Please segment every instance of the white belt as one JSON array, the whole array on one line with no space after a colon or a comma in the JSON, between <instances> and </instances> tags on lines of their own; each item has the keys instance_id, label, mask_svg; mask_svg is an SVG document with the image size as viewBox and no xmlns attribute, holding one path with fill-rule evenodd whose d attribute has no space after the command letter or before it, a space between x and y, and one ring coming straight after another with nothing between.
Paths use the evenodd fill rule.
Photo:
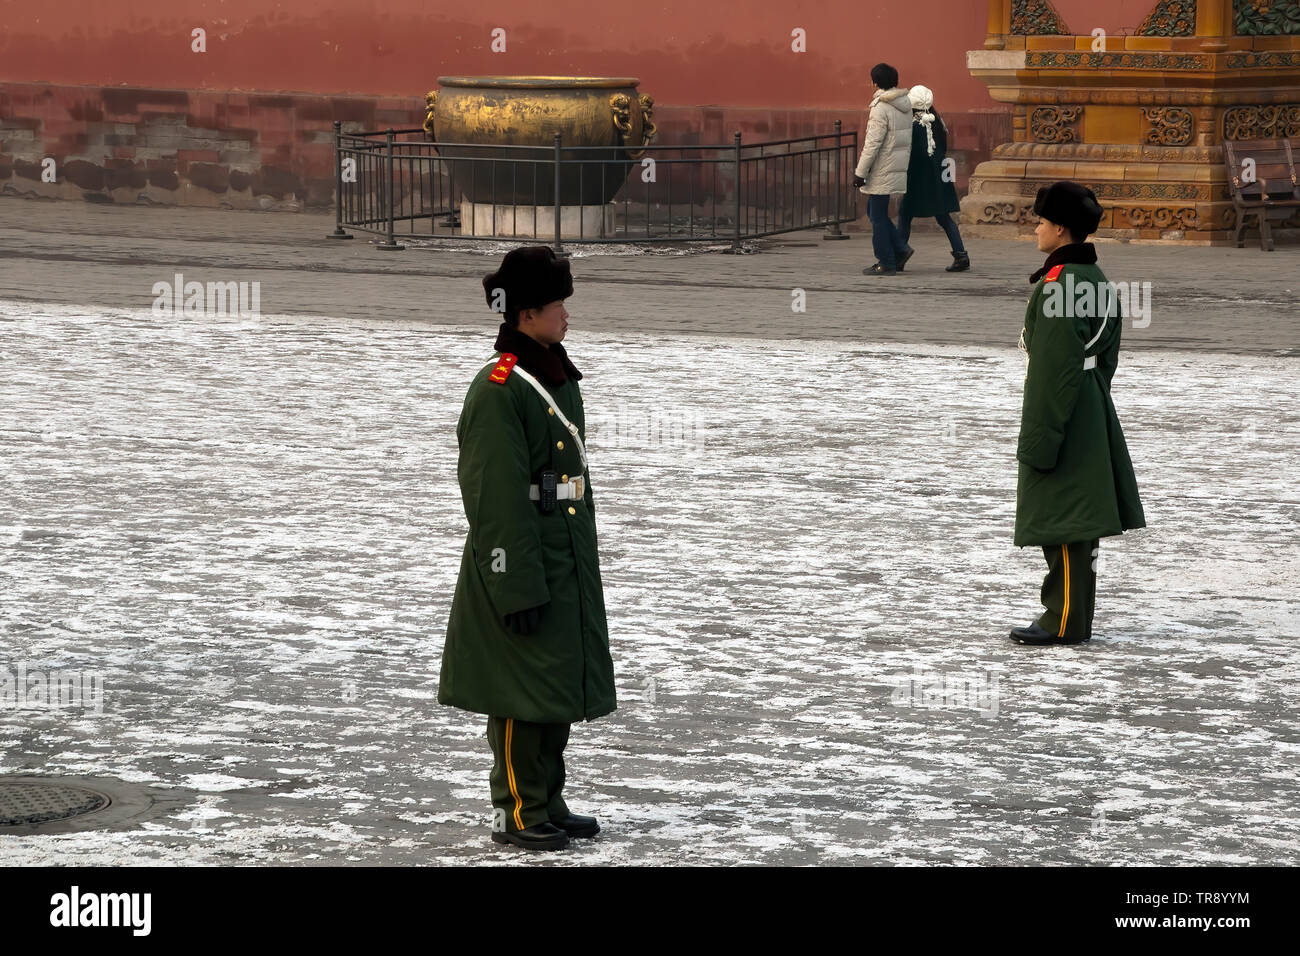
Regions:
<instances>
[{"instance_id":1,"label":"white belt","mask_svg":"<svg viewBox=\"0 0 1300 956\"><path fill-rule=\"evenodd\" d=\"M1083 370L1089 370L1095 368L1097 365L1097 356L1094 355L1085 357L1083 361Z\"/></svg>"},{"instance_id":2,"label":"white belt","mask_svg":"<svg viewBox=\"0 0 1300 956\"><path fill-rule=\"evenodd\" d=\"M567 482L557 483L556 492L557 500L582 500L585 496L585 482L583 477L579 476ZM536 484L530 485L529 498L534 501L540 500L540 487Z\"/></svg>"}]
</instances>

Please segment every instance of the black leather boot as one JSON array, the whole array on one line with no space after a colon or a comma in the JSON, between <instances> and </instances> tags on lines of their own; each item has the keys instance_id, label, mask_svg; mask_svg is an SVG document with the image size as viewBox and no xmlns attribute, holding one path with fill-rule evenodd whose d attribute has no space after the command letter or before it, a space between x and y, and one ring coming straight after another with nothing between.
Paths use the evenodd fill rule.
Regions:
<instances>
[{"instance_id":1,"label":"black leather boot","mask_svg":"<svg viewBox=\"0 0 1300 956\"><path fill-rule=\"evenodd\" d=\"M491 835L493 841L502 844L510 844L532 850L564 850L569 844L569 835L549 822L544 822L516 831L493 831Z\"/></svg>"},{"instance_id":2,"label":"black leather boot","mask_svg":"<svg viewBox=\"0 0 1300 956\"><path fill-rule=\"evenodd\" d=\"M1042 628L1035 622L1025 627L1014 628L1010 632L1010 640L1020 644L1040 646L1047 645L1067 645L1085 642L1089 638L1062 638Z\"/></svg>"},{"instance_id":3,"label":"black leather boot","mask_svg":"<svg viewBox=\"0 0 1300 956\"><path fill-rule=\"evenodd\" d=\"M954 260L953 264L946 268L946 272L955 272L966 271L970 269L970 261L968 253L964 252L960 253L954 252L952 254Z\"/></svg>"},{"instance_id":4,"label":"black leather boot","mask_svg":"<svg viewBox=\"0 0 1300 956\"><path fill-rule=\"evenodd\" d=\"M601 830L596 817L570 814L564 818L551 820L552 825L564 831L570 838L586 838L593 837Z\"/></svg>"}]
</instances>

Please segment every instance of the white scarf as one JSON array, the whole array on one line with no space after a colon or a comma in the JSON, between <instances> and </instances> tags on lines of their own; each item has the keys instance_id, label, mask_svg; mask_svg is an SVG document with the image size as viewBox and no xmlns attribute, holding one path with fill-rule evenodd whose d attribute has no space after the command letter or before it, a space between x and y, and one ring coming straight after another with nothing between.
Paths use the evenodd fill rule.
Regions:
<instances>
[{"instance_id":1,"label":"white scarf","mask_svg":"<svg viewBox=\"0 0 1300 956\"><path fill-rule=\"evenodd\" d=\"M936 147L932 126L936 118L931 111L933 100L933 95L930 89L923 86L913 86L909 92L909 98L914 114L914 119L925 127L927 139L927 154L933 157Z\"/></svg>"}]
</instances>

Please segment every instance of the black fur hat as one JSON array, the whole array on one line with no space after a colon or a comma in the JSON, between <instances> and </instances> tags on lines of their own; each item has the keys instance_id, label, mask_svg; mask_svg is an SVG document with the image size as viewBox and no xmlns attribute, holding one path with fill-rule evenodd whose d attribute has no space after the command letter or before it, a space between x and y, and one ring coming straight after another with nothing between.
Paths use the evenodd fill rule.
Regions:
<instances>
[{"instance_id":1,"label":"black fur hat","mask_svg":"<svg viewBox=\"0 0 1300 956\"><path fill-rule=\"evenodd\" d=\"M1092 190L1073 181L1059 181L1049 186L1041 187L1037 194L1034 206L1035 214L1070 231L1073 237L1081 239L1096 231L1103 214L1102 208Z\"/></svg>"},{"instance_id":2,"label":"black fur hat","mask_svg":"<svg viewBox=\"0 0 1300 956\"><path fill-rule=\"evenodd\" d=\"M569 261L557 258L550 246L531 246L518 248L507 253L497 271L484 277L483 286L489 307L504 310L507 316L517 319L519 311L531 308L540 308L552 302L570 297L574 293ZM504 294L503 301L496 293L500 289Z\"/></svg>"}]
</instances>

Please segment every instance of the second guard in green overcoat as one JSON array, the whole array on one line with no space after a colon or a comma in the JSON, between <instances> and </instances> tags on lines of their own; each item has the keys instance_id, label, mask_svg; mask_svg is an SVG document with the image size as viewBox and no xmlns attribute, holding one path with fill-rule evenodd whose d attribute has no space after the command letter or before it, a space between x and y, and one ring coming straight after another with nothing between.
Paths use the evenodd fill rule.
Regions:
<instances>
[{"instance_id":1,"label":"second guard in green overcoat","mask_svg":"<svg viewBox=\"0 0 1300 956\"><path fill-rule=\"evenodd\" d=\"M1041 546L1049 569L1040 594L1045 611L1031 626L1011 630L1012 640L1028 644L1079 643L1091 638L1099 539L1146 526L1130 455L1110 393L1118 361L1123 318L1113 288L1098 265L1095 247L1083 240L1096 229L1102 212L1091 189L1067 181L1042 189L1037 201L1039 248L1049 254L1044 266L1030 278L1035 284L1026 312L1021 344L1028 357L1017 451L1019 466L1014 542L1018 546Z\"/></svg>"},{"instance_id":2,"label":"second guard in green overcoat","mask_svg":"<svg viewBox=\"0 0 1300 956\"><path fill-rule=\"evenodd\" d=\"M599 829L595 818L571 815L561 793L566 775L562 756L572 722L593 720L615 710L616 696L598 554L594 499L586 463L584 410L578 372L561 344L569 318L562 301L573 293L569 265L545 246L512 250L498 271L483 280L488 303L506 313L495 344L496 355L479 370L470 385L457 427L459 450L457 474L469 528L449 618L438 689L439 702L489 716L488 737L496 759L490 779L494 811L493 840L538 849L561 849L572 836L593 836Z\"/></svg>"}]
</instances>

